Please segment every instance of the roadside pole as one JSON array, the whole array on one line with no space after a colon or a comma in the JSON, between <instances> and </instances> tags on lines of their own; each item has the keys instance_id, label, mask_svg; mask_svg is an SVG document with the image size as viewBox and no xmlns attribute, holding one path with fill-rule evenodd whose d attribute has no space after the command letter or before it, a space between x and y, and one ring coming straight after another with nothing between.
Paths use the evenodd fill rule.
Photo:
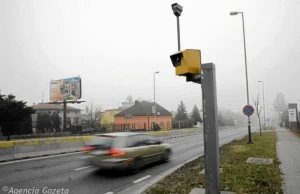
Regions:
<instances>
[{"instance_id":1,"label":"roadside pole","mask_svg":"<svg viewBox=\"0 0 300 194\"><path fill-rule=\"evenodd\" d=\"M217 103L216 86L216 82L215 65L212 63L202 64L203 76L201 81L202 91L203 114L204 128L203 132L204 138L204 148L205 164L206 194L215 194L220 193L220 172L219 143L219 135L217 119Z\"/></svg>"},{"instance_id":2,"label":"roadside pole","mask_svg":"<svg viewBox=\"0 0 300 194\"><path fill-rule=\"evenodd\" d=\"M63 131L66 131L66 124L67 112L66 108L67 110L67 103L65 99L63 102Z\"/></svg>"},{"instance_id":3,"label":"roadside pole","mask_svg":"<svg viewBox=\"0 0 300 194\"><path fill-rule=\"evenodd\" d=\"M201 51L193 49L180 50L180 40L179 17L183 11L183 7L175 2L172 6L173 12L177 20L178 52L170 56L172 63L175 68L176 75L181 76L185 76L187 82L193 82L202 85L202 97L204 129L203 131L204 141L205 172L206 185L205 190L205 194L220 194L221 189L220 178L220 169L219 146L219 138L217 108L216 81L215 66L213 63L209 63L201 64Z\"/></svg>"}]
</instances>

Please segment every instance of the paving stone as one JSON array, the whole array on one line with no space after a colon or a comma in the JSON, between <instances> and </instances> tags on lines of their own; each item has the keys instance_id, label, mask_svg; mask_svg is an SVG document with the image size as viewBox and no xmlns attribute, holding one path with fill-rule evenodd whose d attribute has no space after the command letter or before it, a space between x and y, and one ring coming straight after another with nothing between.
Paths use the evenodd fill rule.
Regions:
<instances>
[{"instance_id":1,"label":"paving stone","mask_svg":"<svg viewBox=\"0 0 300 194\"><path fill-rule=\"evenodd\" d=\"M271 164L273 163L273 159L271 158L259 158L249 157L246 162L246 163L261 164Z\"/></svg>"},{"instance_id":2,"label":"paving stone","mask_svg":"<svg viewBox=\"0 0 300 194\"><path fill-rule=\"evenodd\" d=\"M281 129L280 131L282 132L277 132L278 127L277 129L276 129L278 142L277 143L277 155L279 160L281 164L279 166L283 174L284 182L284 183L283 187L286 194L300 194L300 142L300 138L291 133L289 130Z\"/></svg>"},{"instance_id":3,"label":"paving stone","mask_svg":"<svg viewBox=\"0 0 300 194\"><path fill-rule=\"evenodd\" d=\"M188 194L205 194L205 189L203 188L196 188L192 189L192 191ZM237 194L235 192L221 191L221 194Z\"/></svg>"},{"instance_id":4,"label":"paving stone","mask_svg":"<svg viewBox=\"0 0 300 194\"><path fill-rule=\"evenodd\" d=\"M287 187L285 191L286 193L287 194L300 194L300 188Z\"/></svg>"}]
</instances>

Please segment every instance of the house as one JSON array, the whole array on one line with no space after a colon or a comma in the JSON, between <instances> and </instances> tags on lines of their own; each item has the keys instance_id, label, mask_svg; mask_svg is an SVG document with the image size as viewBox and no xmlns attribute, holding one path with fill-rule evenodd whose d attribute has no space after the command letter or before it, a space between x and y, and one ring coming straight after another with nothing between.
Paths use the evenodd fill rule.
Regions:
<instances>
[{"instance_id":1,"label":"house","mask_svg":"<svg viewBox=\"0 0 300 194\"><path fill-rule=\"evenodd\" d=\"M161 130L168 130L172 128L172 113L167 110L158 104L156 103L157 116L155 117L153 109L153 104L152 102L140 101L135 101L134 105L118 113L114 116L114 120L115 130L131 129L134 130L152 130L155 122L160 126Z\"/></svg>"},{"instance_id":2,"label":"house","mask_svg":"<svg viewBox=\"0 0 300 194\"><path fill-rule=\"evenodd\" d=\"M60 128L63 129L63 105L61 104L50 104L40 103L36 105L34 103L33 108L35 110L35 114L32 114L32 120L33 130L34 132L36 128L37 118L38 113L48 112L48 113L52 114L53 112L57 112L59 116L60 122ZM81 109L76 108L69 106L67 106L67 128L68 128L70 123L78 125L81 121L82 116L81 113Z\"/></svg>"},{"instance_id":3,"label":"house","mask_svg":"<svg viewBox=\"0 0 300 194\"><path fill-rule=\"evenodd\" d=\"M101 124L104 125L110 125L114 123L114 117L115 115L123 110L124 110L134 105L136 103L134 102L122 102L122 107L120 107L116 109L108 109L101 113Z\"/></svg>"},{"instance_id":4,"label":"house","mask_svg":"<svg viewBox=\"0 0 300 194\"><path fill-rule=\"evenodd\" d=\"M101 118L101 124L104 125L111 125L114 121L114 116L118 113L122 111L123 110L121 107L117 109L108 109L103 112L102 111L100 116Z\"/></svg>"}]
</instances>

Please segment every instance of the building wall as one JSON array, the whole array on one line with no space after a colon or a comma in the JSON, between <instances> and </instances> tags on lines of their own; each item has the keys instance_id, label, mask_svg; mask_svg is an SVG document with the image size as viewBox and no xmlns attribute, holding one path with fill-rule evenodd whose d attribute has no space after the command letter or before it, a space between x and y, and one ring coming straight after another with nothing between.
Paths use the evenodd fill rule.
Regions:
<instances>
[{"instance_id":1,"label":"building wall","mask_svg":"<svg viewBox=\"0 0 300 194\"><path fill-rule=\"evenodd\" d=\"M101 124L105 125L109 125L114 122L114 115L122 111L120 110L108 110L103 113L101 113Z\"/></svg>"},{"instance_id":2,"label":"building wall","mask_svg":"<svg viewBox=\"0 0 300 194\"><path fill-rule=\"evenodd\" d=\"M152 129L152 123L155 122L155 117L153 116L134 116L131 118L126 118L122 116L118 116L114 117L114 123L116 126L116 130L119 130L121 126L121 125L128 124L129 124L130 128L134 128L133 124L135 125L135 129L143 129L145 125L146 129L147 130ZM156 119L156 123L160 124L161 130L167 130L172 129L172 116L157 116Z\"/></svg>"}]
</instances>

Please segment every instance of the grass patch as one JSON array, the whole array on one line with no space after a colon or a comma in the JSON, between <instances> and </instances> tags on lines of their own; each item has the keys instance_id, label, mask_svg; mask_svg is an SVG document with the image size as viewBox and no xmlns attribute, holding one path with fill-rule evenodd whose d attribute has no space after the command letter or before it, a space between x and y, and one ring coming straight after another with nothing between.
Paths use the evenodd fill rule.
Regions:
<instances>
[{"instance_id":1,"label":"grass patch","mask_svg":"<svg viewBox=\"0 0 300 194\"><path fill-rule=\"evenodd\" d=\"M281 176L276 150L276 143L277 139L275 131L269 133L265 133L261 136L257 133L253 134L252 138L253 144L247 144L248 136L242 140L232 142L221 147L220 150L221 168L223 168L223 172L221 174L221 187L222 191L231 191L242 194L253 193L283 193L281 186ZM204 167L204 157L201 157L189 163L163 179L155 185L147 189L144 193L147 194L188 194L194 187L205 187L205 175L199 173ZM269 165L247 164L246 161L249 157L272 158L275 162Z\"/></svg>"}]
</instances>

